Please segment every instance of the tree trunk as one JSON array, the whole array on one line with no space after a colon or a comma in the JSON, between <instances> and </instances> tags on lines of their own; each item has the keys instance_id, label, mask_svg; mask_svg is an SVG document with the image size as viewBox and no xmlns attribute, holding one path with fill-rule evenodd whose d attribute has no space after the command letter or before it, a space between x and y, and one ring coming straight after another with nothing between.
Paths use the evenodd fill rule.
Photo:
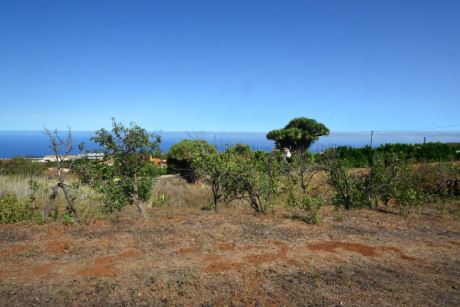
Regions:
<instances>
[{"instance_id":1,"label":"tree trunk","mask_svg":"<svg viewBox=\"0 0 460 307\"><path fill-rule=\"evenodd\" d=\"M263 211L261 207L260 201L257 196L250 195L250 200L251 206L257 213L261 213Z\"/></svg>"},{"instance_id":2,"label":"tree trunk","mask_svg":"<svg viewBox=\"0 0 460 307\"><path fill-rule=\"evenodd\" d=\"M144 206L140 201L136 201L136 205L138 209L139 212L144 219L149 217L148 216L148 215L146 210Z\"/></svg>"},{"instance_id":3,"label":"tree trunk","mask_svg":"<svg viewBox=\"0 0 460 307\"><path fill-rule=\"evenodd\" d=\"M66 209L69 214L75 217L77 216L77 213L75 208L73 202L72 198L71 198L68 190L66 185L62 182L61 182L58 184L63 191L66 199L67 204Z\"/></svg>"},{"instance_id":4,"label":"tree trunk","mask_svg":"<svg viewBox=\"0 0 460 307\"><path fill-rule=\"evenodd\" d=\"M214 211L217 212L218 210L218 202L220 197L218 189L214 184L212 187L213 197Z\"/></svg>"},{"instance_id":5,"label":"tree trunk","mask_svg":"<svg viewBox=\"0 0 460 307\"><path fill-rule=\"evenodd\" d=\"M137 176L135 173L133 183L133 200L138 209L139 212L144 219L148 217L147 212L145 208L139 198L138 191L137 180Z\"/></svg>"},{"instance_id":6,"label":"tree trunk","mask_svg":"<svg viewBox=\"0 0 460 307\"><path fill-rule=\"evenodd\" d=\"M307 186L305 182L304 174L302 172L301 177L301 186L303 194L303 196L305 196L307 191Z\"/></svg>"},{"instance_id":7,"label":"tree trunk","mask_svg":"<svg viewBox=\"0 0 460 307\"><path fill-rule=\"evenodd\" d=\"M55 204L58 193L59 186L57 185L56 185L52 187L52 192L49 197L49 201L44 208L43 212L43 216L46 220L48 218L51 211L55 208Z\"/></svg>"},{"instance_id":8,"label":"tree trunk","mask_svg":"<svg viewBox=\"0 0 460 307\"><path fill-rule=\"evenodd\" d=\"M218 198L215 194L213 198L214 206L214 211L217 212L218 210Z\"/></svg>"}]
</instances>

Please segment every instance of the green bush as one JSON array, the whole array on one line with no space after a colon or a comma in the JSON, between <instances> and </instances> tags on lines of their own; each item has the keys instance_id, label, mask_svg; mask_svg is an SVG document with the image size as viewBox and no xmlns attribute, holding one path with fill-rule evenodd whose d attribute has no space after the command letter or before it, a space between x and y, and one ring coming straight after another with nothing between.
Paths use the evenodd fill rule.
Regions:
<instances>
[{"instance_id":1,"label":"green bush","mask_svg":"<svg viewBox=\"0 0 460 307\"><path fill-rule=\"evenodd\" d=\"M454 163L430 163L414 164L411 158L397 150L383 152L375 151L370 161L368 170L352 170L348 159L337 158L341 154L336 152L335 159L324 159L328 176L328 183L336 190L335 203L348 209L366 207L375 208L381 204L385 205L394 204L399 208L401 215L406 215L414 205L418 207L424 202L457 197L459 196L458 184L460 177L460 167Z\"/></svg>"},{"instance_id":2,"label":"green bush","mask_svg":"<svg viewBox=\"0 0 460 307\"><path fill-rule=\"evenodd\" d=\"M42 218L41 214L34 210L30 202L28 201L20 201L14 196L6 194L8 195L0 196L0 223L4 224L8 224L17 223L23 221L29 221L42 222Z\"/></svg>"},{"instance_id":3,"label":"green bush","mask_svg":"<svg viewBox=\"0 0 460 307\"><path fill-rule=\"evenodd\" d=\"M431 143L419 144L385 144L375 148L368 146L360 148L355 148L348 146L340 146L334 149L329 150L329 152L333 151L337 153L338 158L345 160L352 167L369 167L372 163L375 153L386 154L396 154L405 160L412 160L415 162L444 162L453 161L460 158L460 157L455 151L460 149L460 143L451 143L429 142Z\"/></svg>"},{"instance_id":4,"label":"green bush","mask_svg":"<svg viewBox=\"0 0 460 307\"><path fill-rule=\"evenodd\" d=\"M217 154L217 149L213 146L203 140L182 140L182 141L172 146L169 150L167 155L167 159L168 171L172 173L178 173L185 179L190 183L196 181L198 177L194 163L194 161L200 157L210 154Z\"/></svg>"},{"instance_id":5,"label":"green bush","mask_svg":"<svg viewBox=\"0 0 460 307\"><path fill-rule=\"evenodd\" d=\"M43 175L46 169L46 165L42 163L37 163L25 158L20 157L16 157L6 160L0 160L0 175L11 175L28 176L26 177L32 176L36 176Z\"/></svg>"},{"instance_id":6,"label":"green bush","mask_svg":"<svg viewBox=\"0 0 460 307\"><path fill-rule=\"evenodd\" d=\"M270 153L259 151L241 154L233 149L225 151L226 175L223 182L224 199L228 200L235 199L243 199L248 201L250 205L256 212L261 213L266 212L273 204L276 198L279 197L281 176L285 171L285 159L278 153Z\"/></svg>"},{"instance_id":7,"label":"green bush","mask_svg":"<svg viewBox=\"0 0 460 307\"><path fill-rule=\"evenodd\" d=\"M305 211L316 212L323 204L323 200L320 198L307 195L302 196L298 197L291 193L288 197L288 206L293 208L300 209Z\"/></svg>"},{"instance_id":8,"label":"green bush","mask_svg":"<svg viewBox=\"0 0 460 307\"><path fill-rule=\"evenodd\" d=\"M362 172L353 171L346 160L338 159L334 159L327 162L325 166L327 173L327 182L336 192L335 196L333 200L334 204L338 206L342 206L346 209L368 207L369 205L366 194L366 175Z\"/></svg>"}]
</instances>

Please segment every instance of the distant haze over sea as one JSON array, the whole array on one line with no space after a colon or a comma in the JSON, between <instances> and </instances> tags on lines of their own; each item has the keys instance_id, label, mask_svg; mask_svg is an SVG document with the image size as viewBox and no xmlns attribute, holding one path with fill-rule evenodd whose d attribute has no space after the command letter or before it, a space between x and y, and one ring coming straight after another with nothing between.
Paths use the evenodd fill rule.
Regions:
<instances>
[{"instance_id":1,"label":"distant haze over sea","mask_svg":"<svg viewBox=\"0 0 460 307\"><path fill-rule=\"evenodd\" d=\"M252 149L271 150L274 145L272 141L266 139L266 133L262 132L198 132L194 131L186 132L168 132L160 131L159 133L162 137L161 150L165 152L174 144L184 139L203 139L217 146L219 151L237 143L249 145ZM0 131L0 158L4 158L20 156L38 157L51 154L48 137L41 131ZM460 142L460 131L375 131L373 138L373 146L378 146L387 143L423 143L425 137L427 142ZM365 132L332 132L329 136L320 138L310 149L313 152L319 152L328 148L340 146L344 145L356 147L361 147L370 144L370 131ZM84 142L88 150L96 150L97 146L89 140L95 132L85 131L72 131L74 145L74 154L78 152L78 144ZM62 132L62 136L65 136L65 132Z\"/></svg>"}]
</instances>

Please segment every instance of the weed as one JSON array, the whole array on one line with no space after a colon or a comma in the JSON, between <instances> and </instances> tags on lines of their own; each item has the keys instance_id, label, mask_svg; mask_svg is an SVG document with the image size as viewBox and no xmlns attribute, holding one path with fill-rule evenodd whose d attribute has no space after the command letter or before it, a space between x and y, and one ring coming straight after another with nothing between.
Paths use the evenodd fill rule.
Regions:
<instances>
[{"instance_id":1,"label":"weed","mask_svg":"<svg viewBox=\"0 0 460 307\"><path fill-rule=\"evenodd\" d=\"M341 212L339 211L337 211L334 217L334 220L338 222L342 222L343 220L343 216Z\"/></svg>"},{"instance_id":2,"label":"weed","mask_svg":"<svg viewBox=\"0 0 460 307\"><path fill-rule=\"evenodd\" d=\"M73 216L66 212L63 217L63 222L66 226L67 225L71 224L75 222L75 218Z\"/></svg>"}]
</instances>

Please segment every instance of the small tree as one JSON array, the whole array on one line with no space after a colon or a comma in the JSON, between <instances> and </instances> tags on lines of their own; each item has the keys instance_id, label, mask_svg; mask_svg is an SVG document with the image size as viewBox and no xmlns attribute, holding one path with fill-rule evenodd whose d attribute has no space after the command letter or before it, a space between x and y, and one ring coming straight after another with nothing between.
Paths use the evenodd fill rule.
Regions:
<instances>
[{"instance_id":1,"label":"small tree","mask_svg":"<svg viewBox=\"0 0 460 307\"><path fill-rule=\"evenodd\" d=\"M234 150L226 151L227 174L223 183L224 191L224 196L226 200L239 199L245 199L256 212L261 213L266 212L270 203L278 196L280 180L281 175L284 171L283 169L285 160L277 153L255 152L241 154Z\"/></svg>"},{"instance_id":2,"label":"small tree","mask_svg":"<svg viewBox=\"0 0 460 307\"><path fill-rule=\"evenodd\" d=\"M208 143L204 140L182 140L182 141L172 146L169 150L167 156L167 162L169 171L178 173L190 183L194 182L198 178L195 167L194 162L197 158L211 154L217 154L217 149L213 146Z\"/></svg>"},{"instance_id":3,"label":"small tree","mask_svg":"<svg viewBox=\"0 0 460 307\"><path fill-rule=\"evenodd\" d=\"M52 192L50 195L48 204L44 207L43 216L47 219L51 211L55 209L55 202L60 188L63 192L67 203L66 210L69 215L75 217L77 216L77 212L74 203L76 196L72 191L75 187L66 183L66 179L63 173L62 163L67 160L68 156L72 151L73 147L71 130L69 127L67 136L62 139L57 130L52 131L46 128L45 129L45 134L47 134L50 140L50 148L54 154L56 162L56 176L59 182L54 186L52 188Z\"/></svg>"},{"instance_id":4,"label":"small tree","mask_svg":"<svg viewBox=\"0 0 460 307\"><path fill-rule=\"evenodd\" d=\"M98 144L102 149L104 153L105 159L102 163L89 164L90 168L90 184L103 195L106 210L110 212L116 209L119 210L128 204L135 204L143 218L147 218L147 213L142 203L142 201L148 198L155 174L148 171L150 168L149 156L158 154L161 140L160 136L152 133L148 133L145 129L133 123L126 127L112 119L112 130L101 129L97 131L95 136L91 140Z\"/></svg>"},{"instance_id":5,"label":"small tree","mask_svg":"<svg viewBox=\"0 0 460 307\"><path fill-rule=\"evenodd\" d=\"M366 186L368 199L373 206L377 206L380 201L387 205L391 199L396 202L400 210L401 215L407 214L411 206L417 203L419 196L414 188L413 181L413 167L407 159L400 154L392 153L377 153L374 157L369 173Z\"/></svg>"},{"instance_id":6,"label":"small tree","mask_svg":"<svg viewBox=\"0 0 460 307\"><path fill-rule=\"evenodd\" d=\"M367 177L363 172L359 171L357 172L351 169L347 161L337 158L337 156L329 157L324 160L324 166L327 173L327 183L335 190L336 194L334 199L334 203L339 206L343 206L345 209L360 208L370 205L366 197L366 183ZM334 155L336 153L330 153Z\"/></svg>"},{"instance_id":7,"label":"small tree","mask_svg":"<svg viewBox=\"0 0 460 307\"><path fill-rule=\"evenodd\" d=\"M324 124L320 123L313 119L301 117L302 118L295 118L288 123L283 129L273 130L267 134L267 138L275 141L275 144L278 149L288 148L292 151L306 151L310 147L312 143L319 139L320 136L327 135L329 134L329 129Z\"/></svg>"},{"instance_id":8,"label":"small tree","mask_svg":"<svg viewBox=\"0 0 460 307\"><path fill-rule=\"evenodd\" d=\"M314 161L313 155L308 153L302 152L294 152L291 158L290 169L291 178L294 182L294 184L298 184L300 187L304 196L308 193L312 179L321 169Z\"/></svg>"},{"instance_id":9,"label":"small tree","mask_svg":"<svg viewBox=\"0 0 460 307\"><path fill-rule=\"evenodd\" d=\"M286 181L285 188L287 191L287 205L292 208L299 209L308 212L308 216L302 219L310 223L315 223L319 222L318 209L322 206L323 202L319 197L314 197L311 195L311 183L314 177L321 169L311 154L305 152L295 151L292 156L288 164L289 173Z\"/></svg>"},{"instance_id":10,"label":"small tree","mask_svg":"<svg viewBox=\"0 0 460 307\"><path fill-rule=\"evenodd\" d=\"M195 158L194 167L198 176L206 183L210 186L213 194L213 202L214 210L217 211L219 202L222 198L224 194L223 188L223 184L228 174L227 168L228 166L225 154L215 153L211 153L200 156L196 160Z\"/></svg>"}]
</instances>

